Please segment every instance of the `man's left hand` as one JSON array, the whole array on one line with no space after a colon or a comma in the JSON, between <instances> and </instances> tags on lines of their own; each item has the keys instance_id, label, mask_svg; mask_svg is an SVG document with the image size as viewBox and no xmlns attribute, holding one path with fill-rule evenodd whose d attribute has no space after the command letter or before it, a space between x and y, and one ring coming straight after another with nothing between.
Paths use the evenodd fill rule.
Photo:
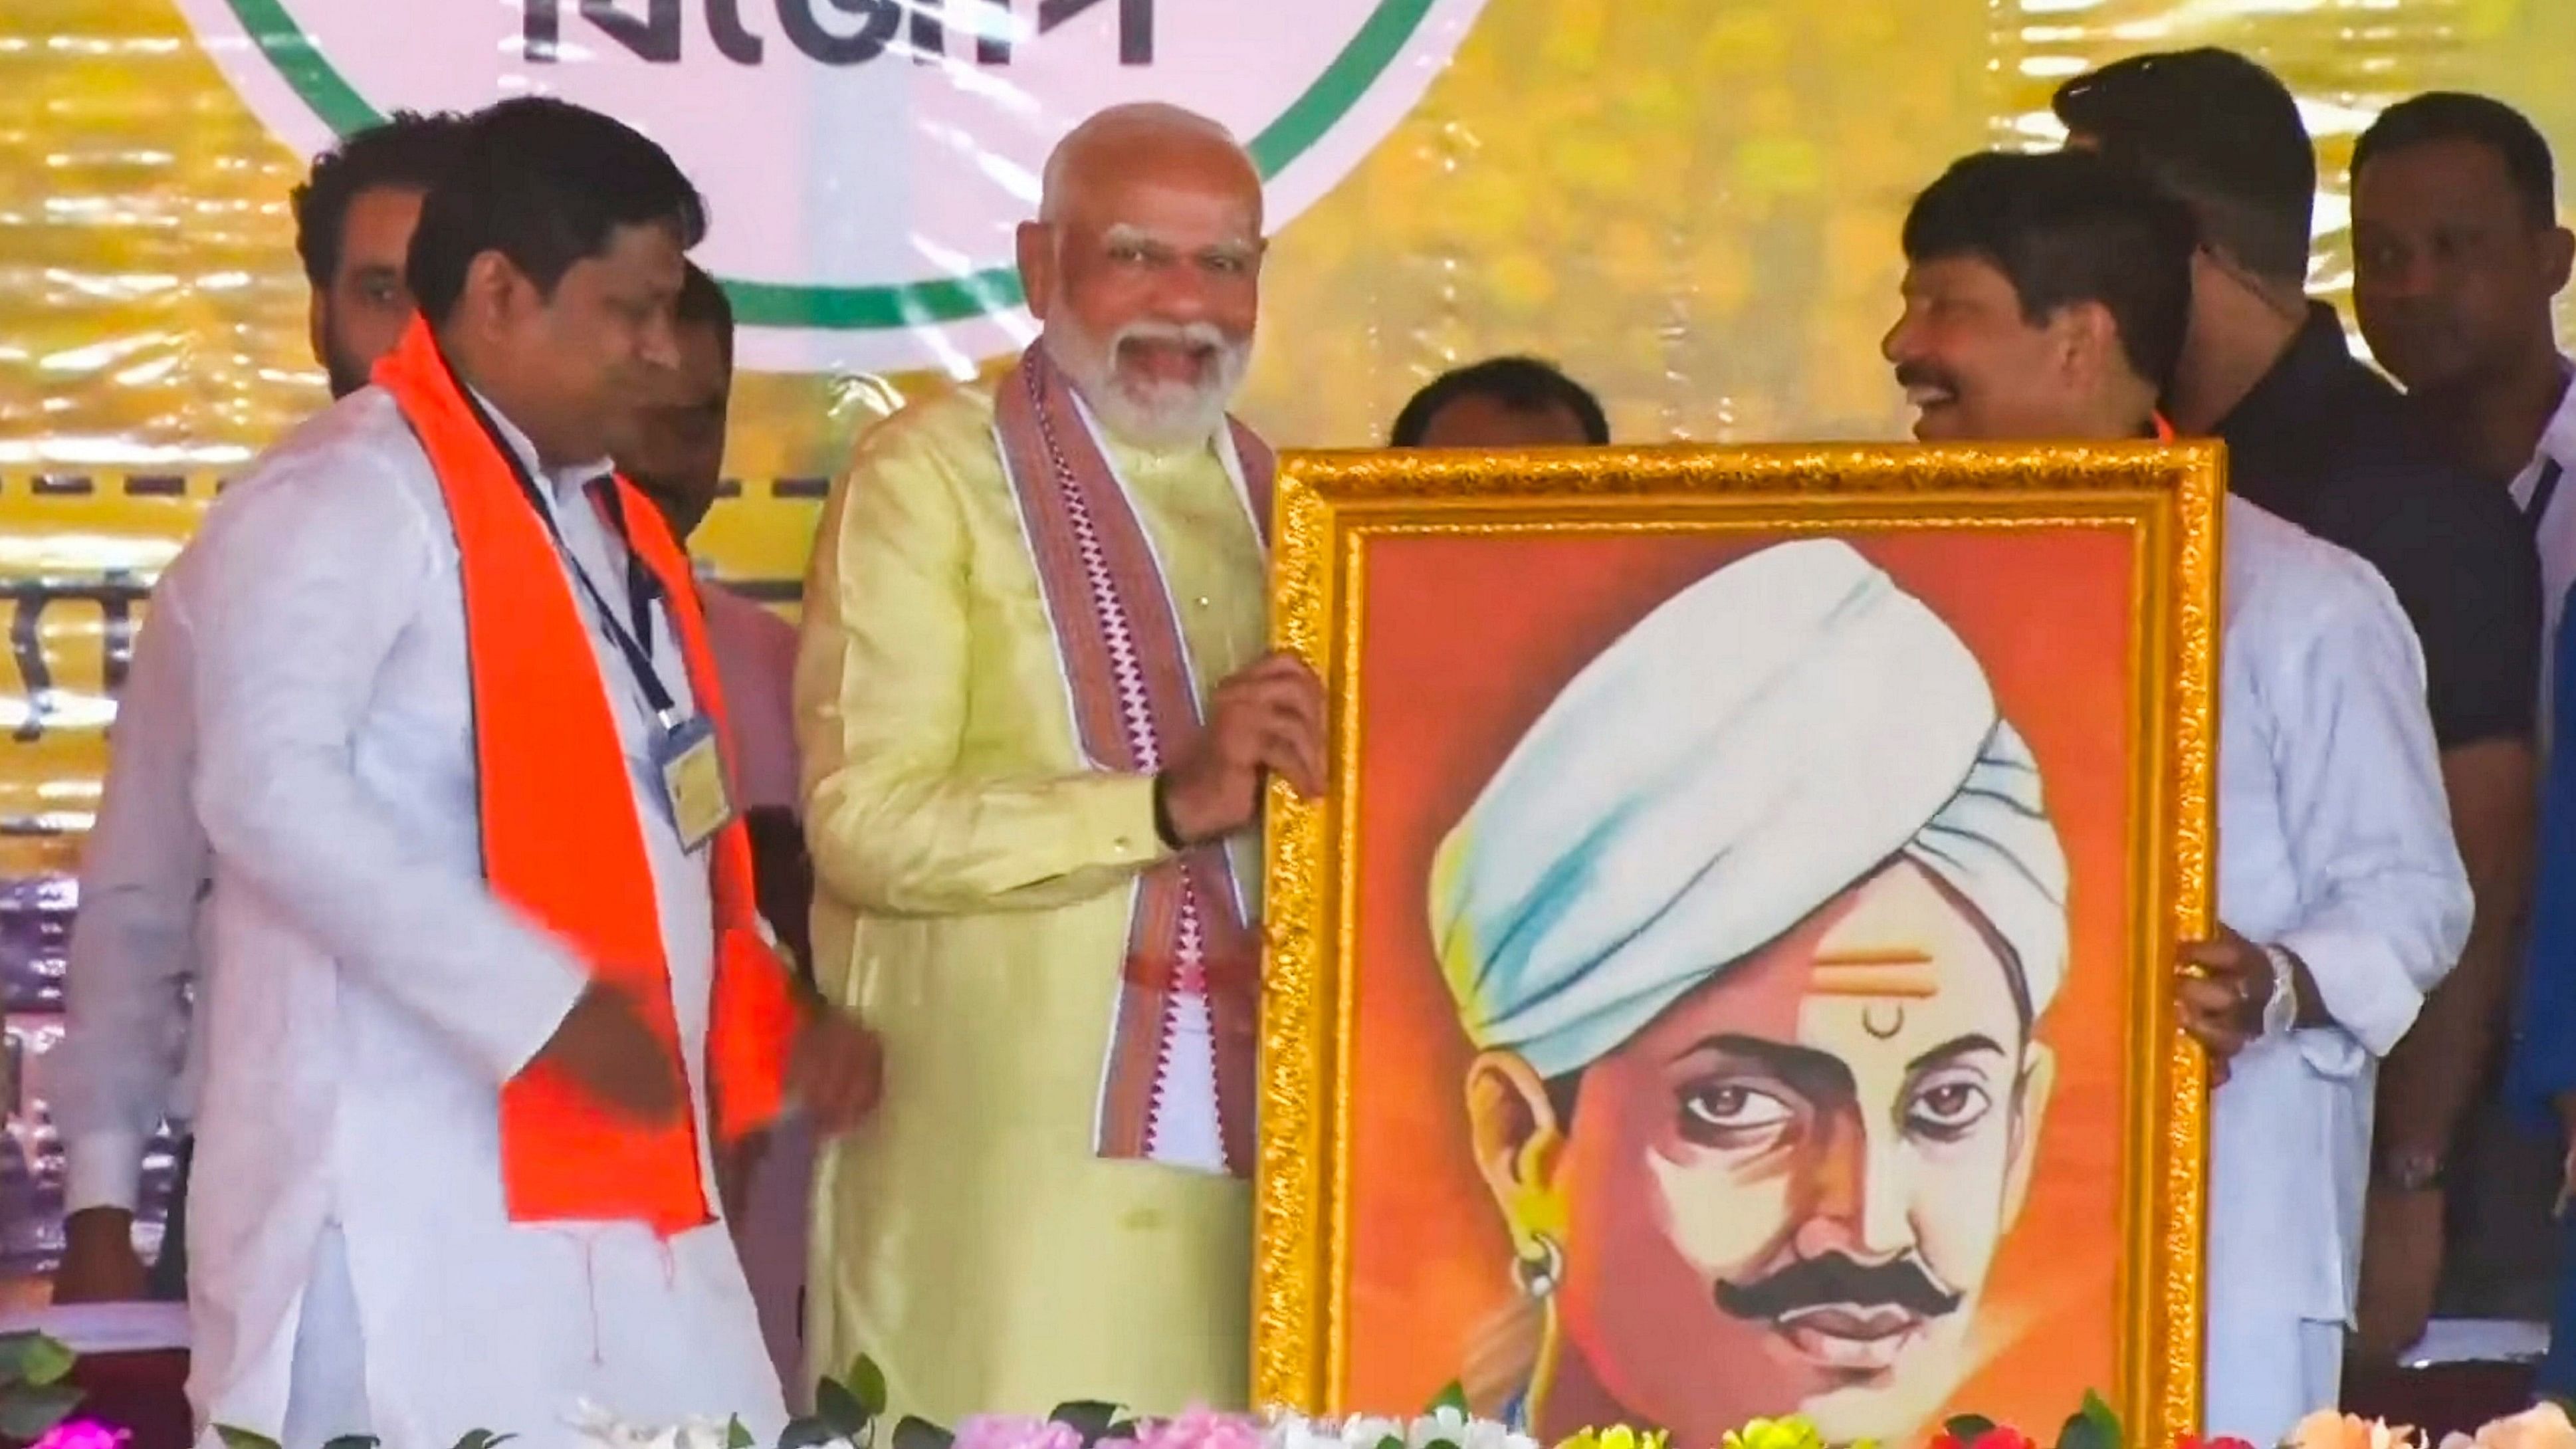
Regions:
<instances>
[{"instance_id":1,"label":"man's left hand","mask_svg":"<svg viewBox=\"0 0 2576 1449\"><path fill-rule=\"evenodd\" d=\"M2218 935L2210 940L2186 944L2180 949L2175 991L2183 1026L2212 1056L2212 1086L2224 1084L2228 1061L2261 1033L2263 1010L2274 989L2275 969L2263 949L2243 936L2222 926Z\"/></svg>"},{"instance_id":2,"label":"man's left hand","mask_svg":"<svg viewBox=\"0 0 2576 1449\"><path fill-rule=\"evenodd\" d=\"M878 1036L850 1016L827 1010L818 1012L807 1024L790 1059L789 1091L811 1115L818 1131L827 1135L843 1133L857 1126L876 1106L882 1094L882 1051Z\"/></svg>"},{"instance_id":3,"label":"man's left hand","mask_svg":"<svg viewBox=\"0 0 2576 1449\"><path fill-rule=\"evenodd\" d=\"M2432 1315L2443 1259L2445 1198L2439 1187L2411 1191L2391 1185L2374 1184L2368 1195L2354 1350L2366 1363L2389 1364L2420 1339Z\"/></svg>"}]
</instances>

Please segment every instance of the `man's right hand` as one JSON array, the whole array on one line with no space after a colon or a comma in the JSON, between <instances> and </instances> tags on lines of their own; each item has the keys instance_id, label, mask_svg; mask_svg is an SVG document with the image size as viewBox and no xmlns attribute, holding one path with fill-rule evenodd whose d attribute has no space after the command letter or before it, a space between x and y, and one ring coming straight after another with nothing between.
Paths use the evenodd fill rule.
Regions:
<instances>
[{"instance_id":1,"label":"man's right hand","mask_svg":"<svg viewBox=\"0 0 2576 1449\"><path fill-rule=\"evenodd\" d=\"M64 1304L143 1300L148 1297L146 1268L133 1244L131 1212L121 1208L95 1207L72 1213L65 1221L66 1251L53 1283L53 1302Z\"/></svg>"},{"instance_id":2,"label":"man's right hand","mask_svg":"<svg viewBox=\"0 0 2576 1449\"><path fill-rule=\"evenodd\" d=\"M1171 824L1184 843L1193 845L1225 837L1250 825L1259 813L1264 771L1278 774L1302 795L1312 799L1324 790L1325 703L1321 682L1300 658L1273 652L1222 682L1214 693L1205 727L1190 747L1164 770L1165 804Z\"/></svg>"},{"instance_id":3,"label":"man's right hand","mask_svg":"<svg viewBox=\"0 0 2576 1449\"><path fill-rule=\"evenodd\" d=\"M685 1091L674 1056L652 1032L628 992L596 980L589 985L530 1064L542 1064L564 1072L615 1111L644 1123L666 1122L684 1111Z\"/></svg>"}]
</instances>

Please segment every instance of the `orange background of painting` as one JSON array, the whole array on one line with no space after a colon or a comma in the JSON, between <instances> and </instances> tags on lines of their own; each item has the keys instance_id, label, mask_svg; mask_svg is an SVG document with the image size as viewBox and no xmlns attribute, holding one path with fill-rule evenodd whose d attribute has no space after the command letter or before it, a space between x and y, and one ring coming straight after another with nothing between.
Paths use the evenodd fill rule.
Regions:
<instances>
[{"instance_id":1,"label":"orange background of painting","mask_svg":"<svg viewBox=\"0 0 2576 1449\"><path fill-rule=\"evenodd\" d=\"M1426 918L1428 861L1440 838L1559 688L1600 648L1685 585L1780 534L1705 530L1652 534L1421 536L1372 539L1364 557L1356 958L1362 965L1354 988L1347 1409L1412 1412L1459 1376L1484 1324L1514 1296L1509 1239L1467 1152L1462 1082L1470 1054L1434 960ZM2116 1391L2123 1208L2123 959L2132 919L2125 828L2135 726L2127 687L2137 546L2126 527L1852 531L1844 536L1953 626L1985 665L2004 712L2030 741L2071 863L2070 978L2041 1026L2059 1062L2031 1194L2001 1253L1979 1313L1976 1349L1984 1360L1953 1403L2049 1438L2088 1388Z\"/></svg>"}]
</instances>

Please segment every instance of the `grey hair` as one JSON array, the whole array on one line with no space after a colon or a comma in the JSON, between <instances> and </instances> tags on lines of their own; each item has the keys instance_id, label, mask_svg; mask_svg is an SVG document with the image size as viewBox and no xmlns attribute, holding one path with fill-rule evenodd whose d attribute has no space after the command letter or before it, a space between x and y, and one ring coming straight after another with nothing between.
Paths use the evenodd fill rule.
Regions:
<instances>
[{"instance_id":1,"label":"grey hair","mask_svg":"<svg viewBox=\"0 0 2576 1449\"><path fill-rule=\"evenodd\" d=\"M1072 166L1081 151L1106 137L1125 132L1199 136L1215 140L1239 151L1243 148L1232 132L1220 122L1182 107L1162 102L1133 102L1110 107L1091 115L1066 135L1050 153L1043 170L1039 222L1057 224L1069 202Z\"/></svg>"}]
</instances>

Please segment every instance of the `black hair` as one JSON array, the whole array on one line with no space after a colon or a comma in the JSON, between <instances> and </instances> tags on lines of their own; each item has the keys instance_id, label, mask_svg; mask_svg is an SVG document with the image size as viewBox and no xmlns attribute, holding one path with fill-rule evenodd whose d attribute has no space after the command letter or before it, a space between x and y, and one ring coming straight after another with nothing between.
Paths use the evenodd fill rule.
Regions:
<instances>
[{"instance_id":1,"label":"black hair","mask_svg":"<svg viewBox=\"0 0 2576 1449\"><path fill-rule=\"evenodd\" d=\"M2178 365L2189 318L2194 221L2189 209L2132 168L2102 156L2067 150L2048 154L1983 153L1959 160L1916 198L1903 226L1902 246L1909 265L1969 255L1990 263L2012 283L2024 317L2036 325L2075 303L2098 303L2111 315L2132 370L2162 392Z\"/></svg>"},{"instance_id":2,"label":"black hair","mask_svg":"<svg viewBox=\"0 0 2576 1449\"><path fill-rule=\"evenodd\" d=\"M346 217L357 196L372 190L395 189L429 192L444 178L460 150L467 119L455 112L420 113L398 110L385 122L354 133L316 158L306 179L290 193L296 248L307 280L316 291L327 291L338 271L344 250Z\"/></svg>"},{"instance_id":3,"label":"black hair","mask_svg":"<svg viewBox=\"0 0 2576 1449\"><path fill-rule=\"evenodd\" d=\"M2205 48L2132 57L2069 81L2053 95L2052 110L2073 136L2087 138L2106 154L2134 165L2192 208L2202 239L2263 279L2302 288L2306 278L2317 175L2314 148L2290 91L2271 71L2235 52Z\"/></svg>"},{"instance_id":4,"label":"black hair","mask_svg":"<svg viewBox=\"0 0 2576 1449\"><path fill-rule=\"evenodd\" d=\"M470 117L457 163L427 195L408 257L406 281L423 314L434 323L445 322L461 295L470 263L484 252L499 252L546 296L576 262L602 255L619 229L664 224L674 228L684 249L701 241L707 225L703 198L664 149L621 121L556 98L525 95L498 103Z\"/></svg>"},{"instance_id":5,"label":"black hair","mask_svg":"<svg viewBox=\"0 0 2576 1449\"><path fill-rule=\"evenodd\" d=\"M2418 146L2456 140L2482 146L2496 156L2535 227L2548 228L2556 223L2556 205L2553 156L2545 137L2525 116L2511 106L2487 96L2457 92L2430 92L2413 97L2386 109L2356 141L2351 170L2356 177L2371 159Z\"/></svg>"},{"instance_id":6,"label":"black hair","mask_svg":"<svg viewBox=\"0 0 2576 1449\"><path fill-rule=\"evenodd\" d=\"M714 332L727 367L731 366L734 353L735 318L729 298L713 276L693 261L685 264L683 284L676 303L675 320L682 325L708 327Z\"/></svg>"},{"instance_id":7,"label":"black hair","mask_svg":"<svg viewBox=\"0 0 2576 1449\"><path fill-rule=\"evenodd\" d=\"M1391 431L1392 447L1419 447L1432 419L1450 403L1469 396L1484 397L1510 411L1527 414L1561 406L1576 419L1588 444L1605 446L1610 438L1606 417L1598 400L1585 388L1548 363L1521 355L1493 358L1447 372L1416 393L1400 412Z\"/></svg>"}]
</instances>

